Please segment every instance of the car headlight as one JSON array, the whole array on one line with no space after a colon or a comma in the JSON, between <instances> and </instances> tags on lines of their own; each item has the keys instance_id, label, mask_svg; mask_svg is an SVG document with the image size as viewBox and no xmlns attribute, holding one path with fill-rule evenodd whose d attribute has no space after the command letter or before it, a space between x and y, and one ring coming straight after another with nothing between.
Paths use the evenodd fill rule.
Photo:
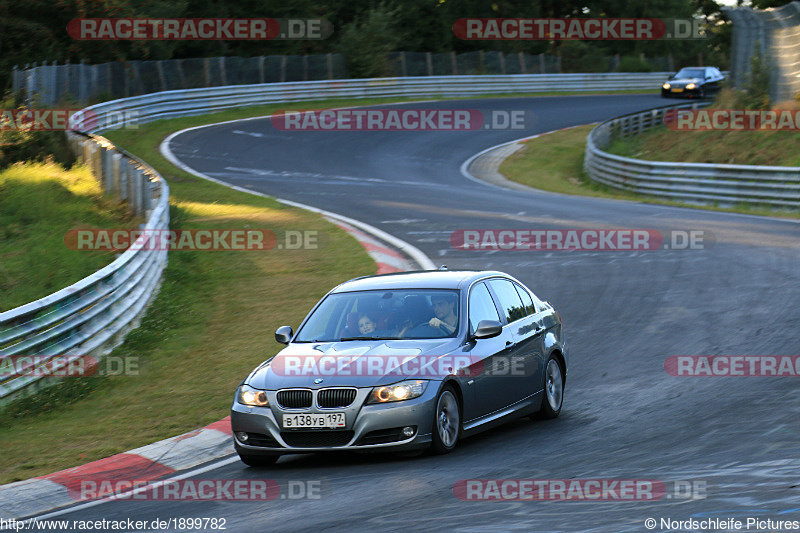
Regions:
<instances>
[{"instance_id":1,"label":"car headlight","mask_svg":"<svg viewBox=\"0 0 800 533\"><path fill-rule=\"evenodd\" d=\"M367 404L379 404L407 400L419 397L423 394L428 384L427 380L407 380L392 385L377 387L373 388L367 400Z\"/></svg>"},{"instance_id":2,"label":"car headlight","mask_svg":"<svg viewBox=\"0 0 800 533\"><path fill-rule=\"evenodd\" d=\"M664 83L662 86L663 89L670 89L671 85L668 83Z\"/></svg>"},{"instance_id":3,"label":"car headlight","mask_svg":"<svg viewBox=\"0 0 800 533\"><path fill-rule=\"evenodd\" d=\"M238 388L237 398L239 403L250 406L267 407L270 405L265 391L253 388L247 385L243 385Z\"/></svg>"},{"instance_id":4,"label":"car headlight","mask_svg":"<svg viewBox=\"0 0 800 533\"><path fill-rule=\"evenodd\" d=\"M690 83L686 85L686 89L691 90L696 88L696 84L694 83Z\"/></svg>"}]
</instances>

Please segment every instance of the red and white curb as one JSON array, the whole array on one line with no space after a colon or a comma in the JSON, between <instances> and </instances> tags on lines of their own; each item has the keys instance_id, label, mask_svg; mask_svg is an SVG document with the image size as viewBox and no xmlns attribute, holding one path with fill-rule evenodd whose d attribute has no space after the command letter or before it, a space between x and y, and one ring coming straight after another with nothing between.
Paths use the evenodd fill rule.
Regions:
<instances>
[{"instance_id":1,"label":"red and white curb","mask_svg":"<svg viewBox=\"0 0 800 533\"><path fill-rule=\"evenodd\" d=\"M80 502L75 496L80 493L82 483L88 481L100 482L131 481L153 481L211 460L223 457L234 452L231 433L230 416L203 428L96 461L43 476L0 486L0 508L4 517L24 518Z\"/></svg>"},{"instance_id":2,"label":"red and white curb","mask_svg":"<svg viewBox=\"0 0 800 533\"><path fill-rule=\"evenodd\" d=\"M413 269L413 264L402 255L396 251L388 247L375 238L360 230L346 223L339 220L331 219L332 222L355 237L375 262L378 268L377 274L407 271Z\"/></svg>"},{"instance_id":3,"label":"red and white curb","mask_svg":"<svg viewBox=\"0 0 800 533\"><path fill-rule=\"evenodd\" d=\"M234 453L230 416L203 428L96 461L43 476L0 486L0 507L3 517L27 518L80 502L76 497L83 482L90 481L100 482L133 481L141 482L154 481ZM415 264L368 232L372 227L344 217L322 214L356 238L376 263L378 274L403 271L415 268ZM361 226L366 230L358 229L354 224Z\"/></svg>"}]
</instances>

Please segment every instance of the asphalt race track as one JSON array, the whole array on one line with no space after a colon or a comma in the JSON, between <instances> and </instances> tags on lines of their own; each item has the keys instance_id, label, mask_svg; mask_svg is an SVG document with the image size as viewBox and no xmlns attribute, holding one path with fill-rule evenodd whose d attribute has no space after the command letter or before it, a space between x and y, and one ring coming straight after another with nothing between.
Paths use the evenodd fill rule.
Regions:
<instances>
[{"instance_id":1,"label":"asphalt race track","mask_svg":"<svg viewBox=\"0 0 800 533\"><path fill-rule=\"evenodd\" d=\"M157 502L121 501L74 509L61 519L225 517L228 531L419 530L446 528L458 531L646 531L644 519L726 517L800 520L800 377L671 377L663 362L671 355L799 355L800 347L800 224L772 219L535 192L511 191L469 180L460 173L460 164L479 151L506 141L569 126L592 122L664 104L657 95L491 99L404 104L393 108L525 110L536 122L526 130L447 132L285 132L276 130L267 118L197 129L177 136L169 146L181 161L195 170L236 185L346 215L375 226L417 246L436 263L454 268L497 269L513 274L561 311L572 360L562 415L557 420L532 422L524 418L462 442L454 453L440 457L399 458L389 455L307 455L282 458L273 469L252 469L235 459L197 475L198 479L275 479L285 496L289 481L319 481L320 498L261 502ZM707 232L704 249L637 251L465 251L452 248L449 235L458 229L634 228ZM459 479L574 479L643 479L664 481L668 493L657 501L461 501L452 490ZM271 334L254 325L253 331L271 344Z\"/></svg>"}]
</instances>

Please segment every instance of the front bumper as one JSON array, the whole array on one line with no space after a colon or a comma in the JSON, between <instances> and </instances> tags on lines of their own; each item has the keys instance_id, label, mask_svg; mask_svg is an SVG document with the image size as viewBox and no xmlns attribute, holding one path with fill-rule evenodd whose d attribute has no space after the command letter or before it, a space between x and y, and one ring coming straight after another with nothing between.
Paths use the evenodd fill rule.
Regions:
<instances>
[{"instance_id":1,"label":"front bumper","mask_svg":"<svg viewBox=\"0 0 800 533\"><path fill-rule=\"evenodd\" d=\"M680 91L674 91L673 88L669 89L664 89L662 86L661 93L663 97L681 97L696 98L700 97L701 93L701 89L698 87L694 89L686 89L684 88Z\"/></svg>"},{"instance_id":2,"label":"front bumper","mask_svg":"<svg viewBox=\"0 0 800 533\"><path fill-rule=\"evenodd\" d=\"M349 407L338 409L320 409L315 405L307 409L285 409L279 406L276 397L278 391L266 391L271 407L252 407L235 402L232 407L231 422L235 449L241 454L254 455L276 455L330 451L404 451L424 448L430 446L436 398L441 382L431 381L422 396L415 399L385 404L364 405L371 388L358 389L357 397ZM283 414L309 414L344 411L346 426L340 429L316 429L284 430L282 426ZM399 430L408 426L417 427L413 437L404 437ZM246 443L237 437L237 432L246 432L249 436Z\"/></svg>"}]
</instances>

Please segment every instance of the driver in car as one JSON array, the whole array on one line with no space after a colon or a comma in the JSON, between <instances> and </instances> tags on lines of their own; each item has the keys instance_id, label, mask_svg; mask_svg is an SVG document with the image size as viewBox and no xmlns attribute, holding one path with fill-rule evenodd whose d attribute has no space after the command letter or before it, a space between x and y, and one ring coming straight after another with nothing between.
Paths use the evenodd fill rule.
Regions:
<instances>
[{"instance_id":1,"label":"driver in car","mask_svg":"<svg viewBox=\"0 0 800 533\"><path fill-rule=\"evenodd\" d=\"M457 323L457 317L455 313L455 299L449 297L445 295L435 295L431 299L435 316L429 320L428 324L433 328L437 328L445 332L448 336L455 331Z\"/></svg>"}]
</instances>

